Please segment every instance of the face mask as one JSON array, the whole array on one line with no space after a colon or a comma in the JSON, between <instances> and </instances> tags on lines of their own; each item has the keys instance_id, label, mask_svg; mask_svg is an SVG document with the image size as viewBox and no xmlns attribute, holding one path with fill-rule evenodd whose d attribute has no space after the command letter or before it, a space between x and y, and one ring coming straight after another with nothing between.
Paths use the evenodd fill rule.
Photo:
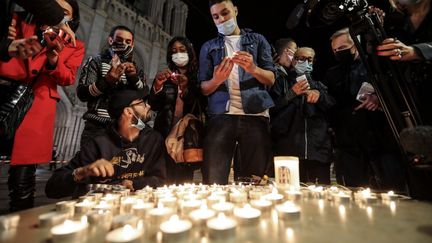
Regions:
<instances>
[{"instance_id":1,"label":"face mask","mask_svg":"<svg viewBox=\"0 0 432 243\"><path fill-rule=\"evenodd\" d=\"M350 64L354 61L355 57L355 53L351 53L350 48L348 49L346 49L335 52L335 56L337 60L343 64Z\"/></svg>"},{"instance_id":2,"label":"face mask","mask_svg":"<svg viewBox=\"0 0 432 243\"><path fill-rule=\"evenodd\" d=\"M313 71L313 67L312 64L308 64L310 63L306 60L307 61L298 61L294 67L297 74L302 74L309 73Z\"/></svg>"},{"instance_id":3,"label":"face mask","mask_svg":"<svg viewBox=\"0 0 432 243\"><path fill-rule=\"evenodd\" d=\"M131 45L123 44L125 43L114 42L111 46L111 51L119 56L119 57L122 61L126 60L130 58L132 54L133 48Z\"/></svg>"},{"instance_id":4,"label":"face mask","mask_svg":"<svg viewBox=\"0 0 432 243\"><path fill-rule=\"evenodd\" d=\"M397 0L398 3L402 5L412 5L420 2L422 0Z\"/></svg>"},{"instance_id":5,"label":"face mask","mask_svg":"<svg viewBox=\"0 0 432 243\"><path fill-rule=\"evenodd\" d=\"M172 54L172 61L179 67L183 67L187 65L189 60L188 54L186 53L180 53L182 52L178 53Z\"/></svg>"},{"instance_id":6,"label":"face mask","mask_svg":"<svg viewBox=\"0 0 432 243\"><path fill-rule=\"evenodd\" d=\"M230 19L222 23L216 25L217 28L219 33L224 35L227 36L231 35L235 30L237 25L235 19L233 18Z\"/></svg>"},{"instance_id":7,"label":"face mask","mask_svg":"<svg viewBox=\"0 0 432 243\"><path fill-rule=\"evenodd\" d=\"M132 124L131 126L137 128L139 130L143 130L145 127L146 126L144 122L139 118L135 115L135 113L132 115L137 119L137 123L136 124Z\"/></svg>"}]
</instances>

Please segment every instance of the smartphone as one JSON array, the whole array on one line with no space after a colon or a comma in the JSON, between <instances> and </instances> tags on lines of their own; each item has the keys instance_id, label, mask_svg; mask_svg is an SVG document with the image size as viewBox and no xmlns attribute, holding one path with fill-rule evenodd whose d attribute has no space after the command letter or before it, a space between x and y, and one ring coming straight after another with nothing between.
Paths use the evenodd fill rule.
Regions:
<instances>
[{"instance_id":1,"label":"smartphone","mask_svg":"<svg viewBox=\"0 0 432 243\"><path fill-rule=\"evenodd\" d=\"M307 78L305 74L304 74L300 76L299 75L296 79L296 83L297 82L304 80L307 80Z\"/></svg>"}]
</instances>

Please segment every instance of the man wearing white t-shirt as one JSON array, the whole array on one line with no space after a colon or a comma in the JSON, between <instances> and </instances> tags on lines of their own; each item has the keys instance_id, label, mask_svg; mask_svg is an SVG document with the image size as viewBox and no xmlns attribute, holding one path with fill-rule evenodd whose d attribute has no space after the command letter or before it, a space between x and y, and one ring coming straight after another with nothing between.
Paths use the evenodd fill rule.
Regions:
<instances>
[{"instance_id":1,"label":"man wearing white t-shirt","mask_svg":"<svg viewBox=\"0 0 432 243\"><path fill-rule=\"evenodd\" d=\"M204 161L203 170L204 182L209 183L227 184L231 161L237 144L239 151L239 156L234 167L236 177L263 176L267 164L271 159L271 145L269 127L269 113L268 109L274 105L272 100L267 91L268 87L273 85L275 78L275 68L272 61L270 45L263 36L246 29L241 30L237 24L236 18L238 10L231 0L210 0L209 5L211 14L219 33L218 37L208 41L201 47L200 58L199 79L201 83L202 93L208 97L208 112L210 118L204 146Z\"/></svg>"}]
</instances>

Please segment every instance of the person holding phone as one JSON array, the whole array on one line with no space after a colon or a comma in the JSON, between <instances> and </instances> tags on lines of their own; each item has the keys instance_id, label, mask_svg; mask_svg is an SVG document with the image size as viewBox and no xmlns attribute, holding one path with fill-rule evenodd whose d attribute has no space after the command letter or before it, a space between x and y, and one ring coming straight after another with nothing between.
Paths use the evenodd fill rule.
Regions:
<instances>
[{"instance_id":1,"label":"person holding phone","mask_svg":"<svg viewBox=\"0 0 432 243\"><path fill-rule=\"evenodd\" d=\"M320 82L313 80L311 74L315 57L315 52L312 48L306 47L301 47L294 54L292 62L292 68L287 70L284 75L279 75L274 86L270 89L270 93L275 102L275 106L271 110L272 139L273 143L273 152L275 156L295 156L299 157L299 163L300 181L306 183L330 184L330 169L332 148L330 138L328 131L329 126L326 117L326 111L335 104L334 100L327 92L327 87ZM278 65L283 65L279 60Z\"/></svg>"}]
</instances>

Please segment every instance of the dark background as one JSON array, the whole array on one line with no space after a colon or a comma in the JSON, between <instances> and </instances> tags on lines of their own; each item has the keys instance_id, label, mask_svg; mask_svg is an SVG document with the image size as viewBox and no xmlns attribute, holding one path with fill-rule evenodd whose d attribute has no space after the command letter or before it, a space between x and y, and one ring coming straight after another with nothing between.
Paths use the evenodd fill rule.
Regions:
<instances>
[{"instance_id":1,"label":"dark background","mask_svg":"<svg viewBox=\"0 0 432 243\"><path fill-rule=\"evenodd\" d=\"M303 17L297 27L291 30L287 29L286 24L288 18L296 5L303 2L303 0L233 0L234 4L238 7L238 13L237 20L240 28L249 28L265 36L270 43L274 43L279 38L284 38L289 37L294 38L299 46L308 46L313 48L316 52L316 60L314 66L314 75L316 79L321 80L328 68L336 64L330 45L329 39L334 31L347 26L349 22L343 21L333 25L318 29L316 28L312 29L306 26L306 13ZM207 0L183 0L189 7L186 30L186 36L191 40L194 45L198 55L200 48L204 42L217 36L217 30L211 18ZM387 12L389 6L387 1L368 0L370 6L373 4Z\"/></svg>"}]
</instances>

